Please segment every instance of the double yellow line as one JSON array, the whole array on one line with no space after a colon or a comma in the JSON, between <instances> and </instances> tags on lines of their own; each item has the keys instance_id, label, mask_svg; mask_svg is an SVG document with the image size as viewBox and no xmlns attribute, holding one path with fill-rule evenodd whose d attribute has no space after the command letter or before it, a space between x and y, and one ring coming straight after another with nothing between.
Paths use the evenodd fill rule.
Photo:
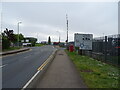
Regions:
<instances>
[{"instance_id":1,"label":"double yellow line","mask_svg":"<svg viewBox=\"0 0 120 90\"><path fill-rule=\"evenodd\" d=\"M43 69L51 60L54 56L52 55L56 52L53 52L51 56L37 69L39 71L43 70Z\"/></svg>"},{"instance_id":2,"label":"double yellow line","mask_svg":"<svg viewBox=\"0 0 120 90\"><path fill-rule=\"evenodd\" d=\"M48 64L49 60L46 60L38 69L38 71L43 70L44 67Z\"/></svg>"}]
</instances>

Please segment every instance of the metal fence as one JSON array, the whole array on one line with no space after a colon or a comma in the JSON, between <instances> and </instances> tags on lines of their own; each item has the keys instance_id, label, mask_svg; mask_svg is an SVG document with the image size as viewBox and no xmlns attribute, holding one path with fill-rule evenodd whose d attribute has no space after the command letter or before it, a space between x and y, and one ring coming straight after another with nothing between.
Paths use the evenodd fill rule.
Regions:
<instances>
[{"instance_id":1,"label":"metal fence","mask_svg":"<svg viewBox=\"0 0 120 90\"><path fill-rule=\"evenodd\" d=\"M103 37L95 38L93 40L92 47L92 51L85 51L83 52L84 54L92 57L96 59L101 60L107 63L110 63L114 65L120 65L120 60L119 62L120 58L120 34L116 34L118 35L112 35Z\"/></svg>"}]
</instances>

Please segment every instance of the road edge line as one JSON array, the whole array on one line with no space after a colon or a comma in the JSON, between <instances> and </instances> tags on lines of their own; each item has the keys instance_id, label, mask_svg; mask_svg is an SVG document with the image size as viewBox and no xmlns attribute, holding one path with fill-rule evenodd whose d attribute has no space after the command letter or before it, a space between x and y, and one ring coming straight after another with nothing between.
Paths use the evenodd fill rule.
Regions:
<instances>
[{"instance_id":1,"label":"road edge line","mask_svg":"<svg viewBox=\"0 0 120 90\"><path fill-rule=\"evenodd\" d=\"M21 90L24 90L33 80L39 73L41 71L37 71L37 73L35 73L35 74L25 85Z\"/></svg>"}]
</instances>

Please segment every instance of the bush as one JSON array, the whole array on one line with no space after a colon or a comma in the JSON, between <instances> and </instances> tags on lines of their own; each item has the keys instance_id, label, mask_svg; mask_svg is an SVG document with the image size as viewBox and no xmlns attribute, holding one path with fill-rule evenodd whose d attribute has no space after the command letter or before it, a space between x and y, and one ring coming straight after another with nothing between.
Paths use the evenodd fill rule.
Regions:
<instances>
[{"instance_id":1,"label":"bush","mask_svg":"<svg viewBox=\"0 0 120 90\"><path fill-rule=\"evenodd\" d=\"M7 37L2 37L2 49L6 49L10 48L10 42Z\"/></svg>"}]
</instances>

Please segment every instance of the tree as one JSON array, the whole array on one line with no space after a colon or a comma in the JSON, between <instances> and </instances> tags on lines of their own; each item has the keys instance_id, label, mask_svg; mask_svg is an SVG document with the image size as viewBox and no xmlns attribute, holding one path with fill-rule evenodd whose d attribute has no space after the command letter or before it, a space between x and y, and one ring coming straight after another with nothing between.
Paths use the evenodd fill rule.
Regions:
<instances>
[{"instance_id":1,"label":"tree","mask_svg":"<svg viewBox=\"0 0 120 90\"><path fill-rule=\"evenodd\" d=\"M13 30L8 30L7 27L4 31L4 33L2 33L2 49L8 49L10 47L11 41L12 43L15 39L13 32Z\"/></svg>"},{"instance_id":2,"label":"tree","mask_svg":"<svg viewBox=\"0 0 120 90\"><path fill-rule=\"evenodd\" d=\"M50 35L48 39L48 44L51 45L51 40Z\"/></svg>"},{"instance_id":3,"label":"tree","mask_svg":"<svg viewBox=\"0 0 120 90\"><path fill-rule=\"evenodd\" d=\"M20 32L19 37L20 43L22 39L23 41L24 37Z\"/></svg>"},{"instance_id":4,"label":"tree","mask_svg":"<svg viewBox=\"0 0 120 90\"><path fill-rule=\"evenodd\" d=\"M15 41L15 37L13 33L13 30L8 30L7 27L5 31L4 29L4 33L6 37L7 37L9 41L14 42Z\"/></svg>"},{"instance_id":5,"label":"tree","mask_svg":"<svg viewBox=\"0 0 120 90\"><path fill-rule=\"evenodd\" d=\"M2 49L8 49L10 46L10 42L7 37L7 35L6 37L4 33L2 33Z\"/></svg>"},{"instance_id":6,"label":"tree","mask_svg":"<svg viewBox=\"0 0 120 90\"><path fill-rule=\"evenodd\" d=\"M12 30L8 30L7 27L4 31L4 33L2 33L2 48L5 49L9 48L11 44L13 47L16 42L17 42L18 34L14 34L13 32L15 31ZM24 39L24 36L21 34L19 34L19 42Z\"/></svg>"},{"instance_id":7,"label":"tree","mask_svg":"<svg viewBox=\"0 0 120 90\"><path fill-rule=\"evenodd\" d=\"M24 36L21 34L19 34L19 42L21 42L21 40L24 40ZM18 34L14 34L15 39L14 42L14 43L17 42L18 38Z\"/></svg>"}]
</instances>

